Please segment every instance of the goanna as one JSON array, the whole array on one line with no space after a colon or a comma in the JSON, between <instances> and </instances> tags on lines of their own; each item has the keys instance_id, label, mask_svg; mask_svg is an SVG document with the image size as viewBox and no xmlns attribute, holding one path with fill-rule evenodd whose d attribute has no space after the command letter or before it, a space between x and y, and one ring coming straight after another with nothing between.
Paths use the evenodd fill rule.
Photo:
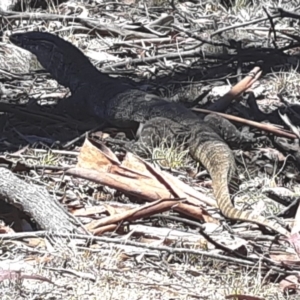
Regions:
<instances>
[{"instance_id":1,"label":"goanna","mask_svg":"<svg viewBox=\"0 0 300 300\"><path fill-rule=\"evenodd\" d=\"M44 32L13 33L9 38L12 43L35 54L42 66L61 84L69 88L72 94L71 99L77 109L87 109L92 116L106 120L115 126L129 126L133 123L143 123L146 127L157 120L166 120L165 124L174 122L182 125L189 133L187 143L190 153L194 159L202 163L211 176L214 193L219 208L224 216L233 219L251 222L266 226L283 235L288 236L289 232L276 222L267 219L260 215L253 215L253 211L242 211L234 207L231 201L228 186L232 174L235 168L235 162L233 154L230 148L216 131L192 112L180 104L169 102L161 98L142 91L129 84L125 84L122 80L110 77L98 71L81 51L70 43L52 34Z\"/></svg>"}]
</instances>

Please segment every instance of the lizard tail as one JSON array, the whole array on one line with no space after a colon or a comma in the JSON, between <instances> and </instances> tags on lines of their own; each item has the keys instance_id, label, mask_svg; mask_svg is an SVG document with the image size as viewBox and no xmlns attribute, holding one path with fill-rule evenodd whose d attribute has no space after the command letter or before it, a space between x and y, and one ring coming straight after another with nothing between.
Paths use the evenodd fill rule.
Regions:
<instances>
[{"instance_id":1,"label":"lizard tail","mask_svg":"<svg viewBox=\"0 0 300 300\"><path fill-rule=\"evenodd\" d=\"M214 193L219 209L225 217L232 219L245 221L269 227L275 231L285 236L289 236L289 232L275 221L269 220L260 215L256 215L251 211L246 211L240 210L234 207L231 201L228 185L235 168L235 161L231 149L221 140L213 143L209 142L204 143L197 152L201 162L206 168L211 176Z\"/></svg>"}]
</instances>

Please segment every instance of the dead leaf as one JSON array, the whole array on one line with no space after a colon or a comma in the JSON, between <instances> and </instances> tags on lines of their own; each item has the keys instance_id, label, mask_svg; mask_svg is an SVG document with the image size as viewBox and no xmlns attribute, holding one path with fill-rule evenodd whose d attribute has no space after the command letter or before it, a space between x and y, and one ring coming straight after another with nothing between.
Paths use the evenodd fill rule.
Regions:
<instances>
[{"instance_id":1,"label":"dead leaf","mask_svg":"<svg viewBox=\"0 0 300 300\"><path fill-rule=\"evenodd\" d=\"M285 278L285 279L280 282L280 288L283 293L293 293L297 292L298 295L299 293L299 278L295 275L290 275Z\"/></svg>"},{"instance_id":2,"label":"dead leaf","mask_svg":"<svg viewBox=\"0 0 300 300\"><path fill-rule=\"evenodd\" d=\"M296 233L292 233L288 239L288 240L293 246L295 250L298 255L300 254L300 235L297 231ZM296 219L298 215L299 218L298 212L297 211ZM296 225L294 225L293 229L294 229ZM299 212L299 209L298 210Z\"/></svg>"},{"instance_id":3,"label":"dead leaf","mask_svg":"<svg viewBox=\"0 0 300 300\"><path fill-rule=\"evenodd\" d=\"M121 164L117 158L111 150L110 152L109 148L108 148L104 146L101 150L99 149L94 145L92 143L89 139L86 139L79 153L77 166L83 168L89 169L96 170L100 172L110 172L110 170L111 166L115 164L119 165Z\"/></svg>"},{"instance_id":4,"label":"dead leaf","mask_svg":"<svg viewBox=\"0 0 300 300\"><path fill-rule=\"evenodd\" d=\"M271 259L277 262L279 262L287 266L291 266L290 267L297 265L299 266L300 265L300 261L299 256L295 253L291 253L285 252L281 254L274 254L270 253L270 255Z\"/></svg>"},{"instance_id":5,"label":"dead leaf","mask_svg":"<svg viewBox=\"0 0 300 300\"><path fill-rule=\"evenodd\" d=\"M118 190L127 194L135 196L153 202L141 207L127 210L123 212L117 211L113 208L109 206L106 207L111 216L98 220L92 221L86 228L93 231L97 229L99 234L101 227L116 224L128 220L134 220L147 217L155 213L163 212L172 209L206 222L218 223L218 221L210 216L204 209L205 202L215 206L215 201L198 192L169 174L158 169L129 152L128 152L121 163L112 151L103 144L93 143L86 139L78 157L78 163L75 169L70 169L65 173L72 175L91 180Z\"/></svg>"}]
</instances>

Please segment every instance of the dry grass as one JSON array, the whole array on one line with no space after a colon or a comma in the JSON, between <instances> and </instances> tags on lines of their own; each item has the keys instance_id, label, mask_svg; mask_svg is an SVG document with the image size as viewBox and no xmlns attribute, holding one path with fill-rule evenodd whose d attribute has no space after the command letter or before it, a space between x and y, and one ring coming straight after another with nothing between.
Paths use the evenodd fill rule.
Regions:
<instances>
[{"instance_id":1,"label":"dry grass","mask_svg":"<svg viewBox=\"0 0 300 300\"><path fill-rule=\"evenodd\" d=\"M53 281L56 285L27 279L15 282L7 280L0 284L0 293L1 299L101 299L106 300L110 299L121 300L129 299L133 300L142 299L207 299L222 300L227 295L239 295L243 294L261 297L265 299L289 299L282 296L277 286L273 284L265 284L269 279L263 276L259 269L242 269L215 261L197 257L187 256L180 262L180 257L175 258L169 263L164 260L162 255L158 260L149 252L144 249L134 249L123 246L121 250L111 245L105 244L100 244L93 250L89 249L81 250L74 246L67 246L63 240L56 240L55 244L51 246L51 250L39 250L39 256L35 250L29 248L24 252L20 248L14 253L21 252L19 258L33 255L43 257L51 255L54 259L50 263L37 265L29 271L23 272L29 274L39 274ZM95 280L79 278L87 274ZM124 255L124 252L129 254L131 251L131 256ZM77 276L70 272L77 272ZM139 255L143 254L143 258Z\"/></svg>"},{"instance_id":2,"label":"dry grass","mask_svg":"<svg viewBox=\"0 0 300 300\"><path fill-rule=\"evenodd\" d=\"M299 85L300 75L298 69L298 67L294 68L293 67L289 69L291 70L286 71L274 72L270 75L271 82L272 92L276 94L280 94L287 95L287 101L290 103L297 103L298 98L300 93L300 89Z\"/></svg>"},{"instance_id":3,"label":"dry grass","mask_svg":"<svg viewBox=\"0 0 300 300\"><path fill-rule=\"evenodd\" d=\"M190 157L189 156L189 151L181 145L177 145L175 140L174 139L171 143L171 144L165 141L162 141L158 146L153 148L151 158L152 161L160 166L164 168L169 168L177 170L186 167L184 166L188 166L191 161Z\"/></svg>"}]
</instances>

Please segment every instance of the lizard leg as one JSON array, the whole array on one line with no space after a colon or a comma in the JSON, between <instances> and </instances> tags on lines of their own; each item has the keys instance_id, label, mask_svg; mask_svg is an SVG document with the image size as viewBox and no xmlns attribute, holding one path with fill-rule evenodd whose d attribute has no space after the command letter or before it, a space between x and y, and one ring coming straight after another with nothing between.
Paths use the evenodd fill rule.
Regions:
<instances>
[{"instance_id":1,"label":"lizard leg","mask_svg":"<svg viewBox=\"0 0 300 300\"><path fill-rule=\"evenodd\" d=\"M78 89L78 91L67 98L60 100L56 107L56 108L60 113L69 115L70 116L75 119L79 119L87 118L90 114L88 110L88 106L85 100L87 92L87 90L85 89Z\"/></svg>"},{"instance_id":2,"label":"lizard leg","mask_svg":"<svg viewBox=\"0 0 300 300\"><path fill-rule=\"evenodd\" d=\"M247 145L251 144L256 143L259 139L253 137L253 134L248 133L239 131L236 127L235 125L225 118L221 116L214 114L209 114L204 118L204 122L206 123L216 131L231 147L235 147L243 145Z\"/></svg>"},{"instance_id":3,"label":"lizard leg","mask_svg":"<svg viewBox=\"0 0 300 300\"><path fill-rule=\"evenodd\" d=\"M188 127L185 126L166 118L161 117L157 117L149 120L144 124L140 124L137 134L137 140L133 142L125 143L124 147L133 152L141 156L145 156L145 154L149 154L153 148L157 147L163 142L168 145L175 142L179 145L183 145L186 140L189 136L190 131Z\"/></svg>"}]
</instances>

